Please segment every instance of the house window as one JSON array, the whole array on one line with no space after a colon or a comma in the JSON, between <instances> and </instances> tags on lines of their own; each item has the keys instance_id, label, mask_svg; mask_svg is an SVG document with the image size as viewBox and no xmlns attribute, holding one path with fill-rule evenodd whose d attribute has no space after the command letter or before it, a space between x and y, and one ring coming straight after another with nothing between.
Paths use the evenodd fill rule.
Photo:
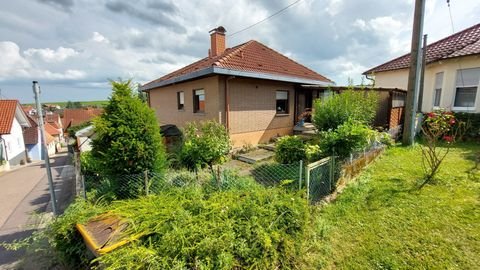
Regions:
<instances>
[{"instance_id":1,"label":"house window","mask_svg":"<svg viewBox=\"0 0 480 270\"><path fill-rule=\"evenodd\" d=\"M289 92L284 90L279 90L277 91L276 92L276 113L279 114L287 114L289 113L288 108L289 110L289 99L288 101L289 96Z\"/></svg>"},{"instance_id":2,"label":"house window","mask_svg":"<svg viewBox=\"0 0 480 270\"><path fill-rule=\"evenodd\" d=\"M443 77L444 73L442 72L438 73L436 73L435 78L434 98L433 105L435 107L440 107L442 89Z\"/></svg>"},{"instance_id":3,"label":"house window","mask_svg":"<svg viewBox=\"0 0 480 270\"><path fill-rule=\"evenodd\" d=\"M202 89L198 89L200 90L194 90L193 101L194 113L204 113L205 111L205 91Z\"/></svg>"},{"instance_id":4,"label":"house window","mask_svg":"<svg viewBox=\"0 0 480 270\"><path fill-rule=\"evenodd\" d=\"M471 69L467 69L457 70L456 84L456 88L454 104L454 109L467 109L475 107L475 101L479 85L480 77L480 68L473 68Z\"/></svg>"},{"instance_id":5,"label":"house window","mask_svg":"<svg viewBox=\"0 0 480 270\"><path fill-rule=\"evenodd\" d=\"M184 110L184 92L182 91L178 92L177 93L177 106L178 110Z\"/></svg>"}]
</instances>

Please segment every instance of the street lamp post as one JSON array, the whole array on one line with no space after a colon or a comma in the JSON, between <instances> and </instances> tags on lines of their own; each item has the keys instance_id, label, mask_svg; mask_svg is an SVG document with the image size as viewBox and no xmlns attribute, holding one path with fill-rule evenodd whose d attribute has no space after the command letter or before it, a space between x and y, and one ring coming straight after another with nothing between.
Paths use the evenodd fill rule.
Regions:
<instances>
[{"instance_id":1,"label":"street lamp post","mask_svg":"<svg viewBox=\"0 0 480 270\"><path fill-rule=\"evenodd\" d=\"M44 127L42 107L41 106L39 98L40 92L40 88L37 81L33 81L33 92L34 92L38 118L41 136L42 147L43 155L45 159L45 164L48 180L50 196L51 196L52 208L53 213L55 216L58 214L57 209L55 192L52 175L50 165L49 155L47 145Z\"/></svg>"}]
</instances>

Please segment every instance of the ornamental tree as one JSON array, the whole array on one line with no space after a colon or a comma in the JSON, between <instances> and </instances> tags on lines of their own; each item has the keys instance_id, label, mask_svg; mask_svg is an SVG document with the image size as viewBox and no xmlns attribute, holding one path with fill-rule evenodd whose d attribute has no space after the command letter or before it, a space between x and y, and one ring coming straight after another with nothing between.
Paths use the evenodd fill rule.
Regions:
<instances>
[{"instance_id":1,"label":"ornamental tree","mask_svg":"<svg viewBox=\"0 0 480 270\"><path fill-rule=\"evenodd\" d=\"M221 124L212 120L195 123L195 122L187 124L184 129L184 143L181 150L180 158L183 165L190 169L194 169L208 166L213 172L213 165L220 163L226 160L226 157L231 148L230 140L228 132L225 127Z\"/></svg>"},{"instance_id":2,"label":"ornamental tree","mask_svg":"<svg viewBox=\"0 0 480 270\"><path fill-rule=\"evenodd\" d=\"M104 174L109 175L115 175L136 174L141 173L147 170L151 172L161 172L166 166L166 154L157 120L153 110L140 100L132 90L131 80L126 81L111 81L113 93L103 114L94 120L95 132L95 136L92 142L92 154Z\"/></svg>"},{"instance_id":3,"label":"ornamental tree","mask_svg":"<svg viewBox=\"0 0 480 270\"><path fill-rule=\"evenodd\" d=\"M425 114L425 118L421 129L424 136L425 142L421 147L422 151L422 163L425 175L425 179L420 188L434 180L435 176L439 170L442 162L449 152L451 145L455 142L456 136L456 132L455 125L457 121L453 113L442 110L435 110L435 111Z\"/></svg>"}]
</instances>

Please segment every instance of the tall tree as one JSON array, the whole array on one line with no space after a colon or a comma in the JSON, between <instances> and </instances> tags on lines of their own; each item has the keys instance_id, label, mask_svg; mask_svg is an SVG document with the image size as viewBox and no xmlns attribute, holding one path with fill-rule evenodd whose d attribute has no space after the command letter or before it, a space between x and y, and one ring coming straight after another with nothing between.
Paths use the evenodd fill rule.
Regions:
<instances>
[{"instance_id":1,"label":"tall tree","mask_svg":"<svg viewBox=\"0 0 480 270\"><path fill-rule=\"evenodd\" d=\"M136 174L148 170L151 172L160 172L165 168L166 162L166 154L157 120L153 111L135 95L132 89L130 80L126 81L111 81L113 92L108 104L103 114L94 120L95 131L96 135L92 143L92 155L99 163L104 173L110 175Z\"/></svg>"}]
</instances>

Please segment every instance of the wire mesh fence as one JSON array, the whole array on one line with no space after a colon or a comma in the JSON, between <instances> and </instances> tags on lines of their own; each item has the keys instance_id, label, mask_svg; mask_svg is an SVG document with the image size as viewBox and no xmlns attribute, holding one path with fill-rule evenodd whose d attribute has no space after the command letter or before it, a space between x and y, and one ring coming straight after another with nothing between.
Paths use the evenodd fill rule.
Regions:
<instances>
[{"instance_id":1,"label":"wire mesh fence","mask_svg":"<svg viewBox=\"0 0 480 270\"><path fill-rule=\"evenodd\" d=\"M91 175L80 175L77 179L78 195L86 198L88 194L93 197L101 197L113 200L134 198L147 195L159 194L173 188L184 188L193 187L206 188L214 190L226 190L236 188L248 188L258 185L269 187L281 186L289 190L305 190L307 199L314 203L320 201L336 189L338 180L345 175L353 175L376 157L384 146L375 145L370 148L353 154L349 158L341 160L333 156L306 165L302 161L292 164L281 164L272 161L254 165L246 176L233 169L221 166L194 171L182 170L171 170L161 173L156 173L145 171L137 174L109 176ZM80 169L76 169L76 173L80 173Z\"/></svg>"}]
</instances>

